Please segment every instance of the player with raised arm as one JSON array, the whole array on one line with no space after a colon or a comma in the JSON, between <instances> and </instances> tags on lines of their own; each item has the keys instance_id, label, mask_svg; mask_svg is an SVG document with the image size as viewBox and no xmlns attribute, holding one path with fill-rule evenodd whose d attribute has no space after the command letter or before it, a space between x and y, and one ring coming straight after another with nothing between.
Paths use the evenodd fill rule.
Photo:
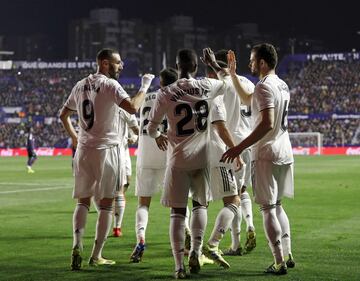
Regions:
<instances>
[{"instance_id":1,"label":"player with raised arm","mask_svg":"<svg viewBox=\"0 0 360 281\"><path fill-rule=\"evenodd\" d=\"M292 198L294 194L293 175L293 157L291 145L287 129L287 115L290 98L289 89L286 83L275 74L275 68L277 64L277 54L273 45L265 43L254 46L251 51L249 66L253 75L258 76L260 80L257 84L250 100L255 123L254 128L250 135L235 147L231 148L223 155L222 160L227 162L232 161L245 149L252 146L252 178L255 200L261 207L264 229L272 253L274 257L274 263L269 266L265 272L278 275L287 274L287 267L295 267L291 251L290 226L288 218L281 204L281 200L283 196ZM229 53L229 62L231 77L238 91L239 95L244 94L235 73L235 54Z\"/></svg>"},{"instance_id":2,"label":"player with raised arm","mask_svg":"<svg viewBox=\"0 0 360 281\"><path fill-rule=\"evenodd\" d=\"M191 274L199 272L200 268L201 247L207 221L207 208L209 185L209 165L208 152L209 136L208 132L209 114L215 96L226 93L226 84L221 81L205 78L197 81L193 78L197 70L197 56L194 50L188 49L183 49L178 51L176 59L179 76L179 80L169 86L159 90L154 105L149 114L148 134L155 139L158 146L166 148L168 144L167 161L164 183L164 192L162 196L162 204L167 207L171 207L170 226L170 237L172 250L175 263L175 278L184 280L187 276L184 261L184 245L185 235L184 230L186 209L189 191L192 195L193 206L191 220L191 247L189 257L189 265ZM161 123L165 115L168 121L168 129L167 136L160 133L157 128Z\"/></svg>"},{"instance_id":3,"label":"player with raised arm","mask_svg":"<svg viewBox=\"0 0 360 281\"><path fill-rule=\"evenodd\" d=\"M122 141L122 145L120 147L120 158L121 162L120 169L120 180L119 184L116 188L117 193L114 200L114 216L113 237L122 237L122 225L123 217L125 212L126 204L125 192L126 192L130 183L132 171L130 154L129 149L129 141L133 142L137 142L137 137L139 133L138 121L135 115L130 114L124 110L120 109L120 132L119 136ZM133 137L130 141L129 137L131 131L133 133Z\"/></svg>"},{"instance_id":4,"label":"player with raised arm","mask_svg":"<svg viewBox=\"0 0 360 281\"><path fill-rule=\"evenodd\" d=\"M250 196L246 190L247 187L251 185L251 172L250 147L242 152L241 157L245 164L240 171L234 172L238 187L238 192L241 202L238 212L234 218L231 227L231 236L232 240L231 247L224 251L224 255L228 255L233 256L251 252L256 246L256 235L253 221L252 204ZM231 82L227 67L227 50L221 50L216 52L213 57L216 61L209 61L208 64L210 73L212 77L217 78L215 71L211 66L212 65L216 68L215 63L221 64L222 71L217 71L223 80L231 84L228 94L223 97L223 100L226 112L226 125L231 133L233 139L235 143L239 143L251 133L251 109L250 105L245 105L240 98ZM240 85L245 89L247 93L253 93L255 86L250 80L243 76L236 75ZM240 235L242 215L246 223L246 241L243 249L240 243Z\"/></svg>"},{"instance_id":5,"label":"player with raised arm","mask_svg":"<svg viewBox=\"0 0 360 281\"><path fill-rule=\"evenodd\" d=\"M119 106L132 114L136 113L142 105L146 93L154 76L146 73L142 78L142 85L138 93L131 99L117 81L123 65L119 52L111 49L102 49L97 55L98 71L79 81L75 86L60 112L60 118L75 147L77 147L74 159L75 184L73 195L78 201L73 216L73 242L71 266L71 270L80 270L82 261L83 239L87 216L90 206L91 197L95 197L96 201L99 201L99 208L94 246L89 261L90 266L111 265L116 262L102 257L102 250L110 228L112 219L112 205L115 194L115 187L119 180L119 146L122 142L119 138ZM78 114L80 131L76 133L70 119L70 115L75 112Z\"/></svg>"},{"instance_id":6,"label":"player with raised arm","mask_svg":"<svg viewBox=\"0 0 360 281\"><path fill-rule=\"evenodd\" d=\"M145 241L146 229L148 224L149 210L152 197L163 185L166 163L166 152L161 150L157 147L156 142L147 134L148 116L153 106L158 92L152 92L147 94L145 101L140 110L140 130L138 146L136 169L136 174L135 193L138 197L138 206L136 212L135 228L137 243L130 257L130 261L136 263L141 261L145 248ZM173 83L178 79L176 70L171 68L161 70L160 75L160 87L163 88ZM166 134L167 128L167 120L164 118L159 129L161 133Z\"/></svg>"}]
</instances>

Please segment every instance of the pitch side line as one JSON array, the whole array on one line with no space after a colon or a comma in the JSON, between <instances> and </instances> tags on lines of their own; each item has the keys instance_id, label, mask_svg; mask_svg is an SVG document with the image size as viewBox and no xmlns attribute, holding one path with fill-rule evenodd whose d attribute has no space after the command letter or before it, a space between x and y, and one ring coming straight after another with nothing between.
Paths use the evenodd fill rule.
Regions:
<instances>
[{"instance_id":1,"label":"pitch side line","mask_svg":"<svg viewBox=\"0 0 360 281\"><path fill-rule=\"evenodd\" d=\"M61 186L59 185L57 184L62 184L62 182L55 182L51 183L37 182L25 183L19 182L15 183L17 182L0 182L0 186L3 185L13 185L30 186L51 186L52 184L56 184L56 186Z\"/></svg>"},{"instance_id":2,"label":"pitch side line","mask_svg":"<svg viewBox=\"0 0 360 281\"><path fill-rule=\"evenodd\" d=\"M54 190L63 189L69 189L74 187L65 186L67 187L61 186L54 187L44 188L26 189L19 190L5 191L1 191L0 194L4 194L19 193L27 192L42 191Z\"/></svg>"}]
</instances>

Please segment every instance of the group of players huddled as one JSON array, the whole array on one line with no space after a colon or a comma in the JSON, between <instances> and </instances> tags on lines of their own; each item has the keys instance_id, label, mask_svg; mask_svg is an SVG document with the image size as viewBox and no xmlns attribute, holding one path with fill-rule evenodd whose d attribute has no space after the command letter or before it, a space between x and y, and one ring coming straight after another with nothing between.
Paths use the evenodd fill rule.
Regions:
<instances>
[{"instance_id":1,"label":"group of players huddled","mask_svg":"<svg viewBox=\"0 0 360 281\"><path fill-rule=\"evenodd\" d=\"M79 270L82 264L83 236L91 200L94 196L98 211L95 240L89 263L90 266L112 265L115 261L103 258L101 253L115 214L113 236L121 236L121 224L125 202L124 193L128 185L131 172L131 164L128 149L128 129L134 135L129 139L134 143L138 134L135 193L138 197L135 226L137 242L129 261L136 263L140 262L146 248L145 234L148 223L149 209L152 196L163 187L161 203L171 209L169 229L171 246L175 264L175 279L184 279L188 277L183 256L188 253L188 266L191 274L197 274L205 263L214 263L226 269L230 266L223 256L247 254L256 247L256 236L252 212L252 201L245 188L252 186L255 202L259 204L263 215L264 230L275 261L264 272L279 275L287 273L287 269L296 266L291 251L290 227L288 218L281 204L282 196L293 197L293 156L287 129L287 112L290 98L288 86L275 73L277 54L272 44L265 43L254 46L251 51L249 66L253 75L258 76L260 80L256 86L248 79L236 74L236 58L232 51L222 50L215 53L209 48L204 48L201 60L207 67L206 78L195 79L198 66L198 57L194 50L182 49L177 52L176 69L166 68L160 72L160 90L148 93L154 74L143 74L141 86L137 94L131 98L117 81L123 65L119 52L111 49L102 49L97 56L98 71L79 81L75 86L61 110L60 118L76 149L73 164L75 183L73 197L78 200L73 217L73 245L71 257L71 270ZM209 201L222 199L224 204L217 216L209 240L203 241L207 223L207 209ZM231 232L232 243L229 249L221 251L218 245L229 228ZM246 241L242 249L240 242L240 227L242 216L246 222ZM70 119L72 112L78 113L79 131L75 131ZM133 115L140 112L140 127ZM189 197L192 201L191 215L187 206Z\"/></svg>"}]
</instances>

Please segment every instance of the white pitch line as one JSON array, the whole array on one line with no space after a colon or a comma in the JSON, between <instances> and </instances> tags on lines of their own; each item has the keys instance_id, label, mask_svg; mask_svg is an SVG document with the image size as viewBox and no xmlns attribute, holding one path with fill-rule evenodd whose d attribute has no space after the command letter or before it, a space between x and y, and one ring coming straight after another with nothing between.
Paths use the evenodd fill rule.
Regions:
<instances>
[{"instance_id":1,"label":"white pitch line","mask_svg":"<svg viewBox=\"0 0 360 281\"><path fill-rule=\"evenodd\" d=\"M51 182L53 183L46 182L48 183L40 182L33 182L29 183L17 182L18 183L10 182L0 182L0 186L3 185L13 185L30 186L50 186L54 184L63 184L63 182Z\"/></svg>"},{"instance_id":2,"label":"white pitch line","mask_svg":"<svg viewBox=\"0 0 360 281\"><path fill-rule=\"evenodd\" d=\"M26 192L43 191L53 190L62 189L69 189L74 187L64 186L58 186L56 187L43 188L29 189L14 190L10 191L1 191L0 194L4 194L19 193Z\"/></svg>"}]
</instances>

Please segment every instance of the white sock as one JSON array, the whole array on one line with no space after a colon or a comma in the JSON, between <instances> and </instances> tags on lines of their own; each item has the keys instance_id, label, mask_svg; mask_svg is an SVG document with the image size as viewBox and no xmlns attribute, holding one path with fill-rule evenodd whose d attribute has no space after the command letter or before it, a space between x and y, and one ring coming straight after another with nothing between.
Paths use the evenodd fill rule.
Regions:
<instances>
[{"instance_id":1,"label":"white sock","mask_svg":"<svg viewBox=\"0 0 360 281\"><path fill-rule=\"evenodd\" d=\"M202 244L205 231L207 223L207 208L204 206L195 206L197 207L193 207L192 212L190 225L191 233L191 248L190 252L195 251L195 253L199 254Z\"/></svg>"},{"instance_id":2,"label":"white sock","mask_svg":"<svg viewBox=\"0 0 360 281\"><path fill-rule=\"evenodd\" d=\"M279 264L284 261L283 252L282 253L281 234L281 227L276 215L276 209L274 208L265 208L267 209L262 209L263 219L263 224L265 232L267 238L276 264Z\"/></svg>"},{"instance_id":3,"label":"white sock","mask_svg":"<svg viewBox=\"0 0 360 281\"><path fill-rule=\"evenodd\" d=\"M125 195L124 194L118 195L120 196L115 197L115 206L114 223L114 227L117 228L121 228L124 214L126 205Z\"/></svg>"},{"instance_id":4,"label":"white sock","mask_svg":"<svg viewBox=\"0 0 360 281\"><path fill-rule=\"evenodd\" d=\"M186 209L185 224L185 230L189 231L190 233L190 223L189 225L190 219L190 211L187 205Z\"/></svg>"},{"instance_id":5,"label":"white sock","mask_svg":"<svg viewBox=\"0 0 360 281\"><path fill-rule=\"evenodd\" d=\"M135 229L137 238L137 242L140 242L145 243L145 235L148 222L149 207L143 205L142 206L138 206L136 213L136 227Z\"/></svg>"},{"instance_id":6,"label":"white sock","mask_svg":"<svg viewBox=\"0 0 360 281\"><path fill-rule=\"evenodd\" d=\"M106 208L101 207L99 212L98 217L96 228L96 232L95 241L91 256L96 259L100 258L102 255L102 250L108 235L110 227L111 227L112 215L112 207Z\"/></svg>"},{"instance_id":7,"label":"white sock","mask_svg":"<svg viewBox=\"0 0 360 281\"><path fill-rule=\"evenodd\" d=\"M238 209L237 207L237 212L234 217L231 224L231 241L232 239L231 249L235 251L236 250L240 247L240 237L241 227L242 215L242 211L240 207Z\"/></svg>"},{"instance_id":8,"label":"white sock","mask_svg":"<svg viewBox=\"0 0 360 281\"><path fill-rule=\"evenodd\" d=\"M252 230L250 231L254 231L255 229L253 222L252 202L252 201L247 191L246 191L242 193L240 197L241 201L241 205L242 213L243 217L246 222L247 227L247 231Z\"/></svg>"},{"instance_id":9,"label":"white sock","mask_svg":"<svg viewBox=\"0 0 360 281\"><path fill-rule=\"evenodd\" d=\"M87 216L87 215L89 211L89 206L86 205L81 203L78 203L75 208L73 215L73 249L75 246L79 246L82 251L83 247L82 238L84 234Z\"/></svg>"},{"instance_id":10,"label":"white sock","mask_svg":"<svg viewBox=\"0 0 360 281\"><path fill-rule=\"evenodd\" d=\"M286 257L290 254L291 254L291 244L290 227L289 220L286 213L281 205L277 205L276 207L276 211L277 217L281 227L282 233L281 239L283 248L283 252L285 258Z\"/></svg>"},{"instance_id":11,"label":"white sock","mask_svg":"<svg viewBox=\"0 0 360 281\"><path fill-rule=\"evenodd\" d=\"M184 256L185 231L185 218L186 217L181 214L171 214L170 219L170 223L169 234L171 243L172 251L175 263L175 271L180 270L178 269L183 268Z\"/></svg>"},{"instance_id":12,"label":"white sock","mask_svg":"<svg viewBox=\"0 0 360 281\"><path fill-rule=\"evenodd\" d=\"M228 205L222 208L218 214L215 223L212 233L209 240L208 239L208 244L214 246L218 246L225 233L229 228L237 212L238 207L234 204L228 204Z\"/></svg>"}]
</instances>

